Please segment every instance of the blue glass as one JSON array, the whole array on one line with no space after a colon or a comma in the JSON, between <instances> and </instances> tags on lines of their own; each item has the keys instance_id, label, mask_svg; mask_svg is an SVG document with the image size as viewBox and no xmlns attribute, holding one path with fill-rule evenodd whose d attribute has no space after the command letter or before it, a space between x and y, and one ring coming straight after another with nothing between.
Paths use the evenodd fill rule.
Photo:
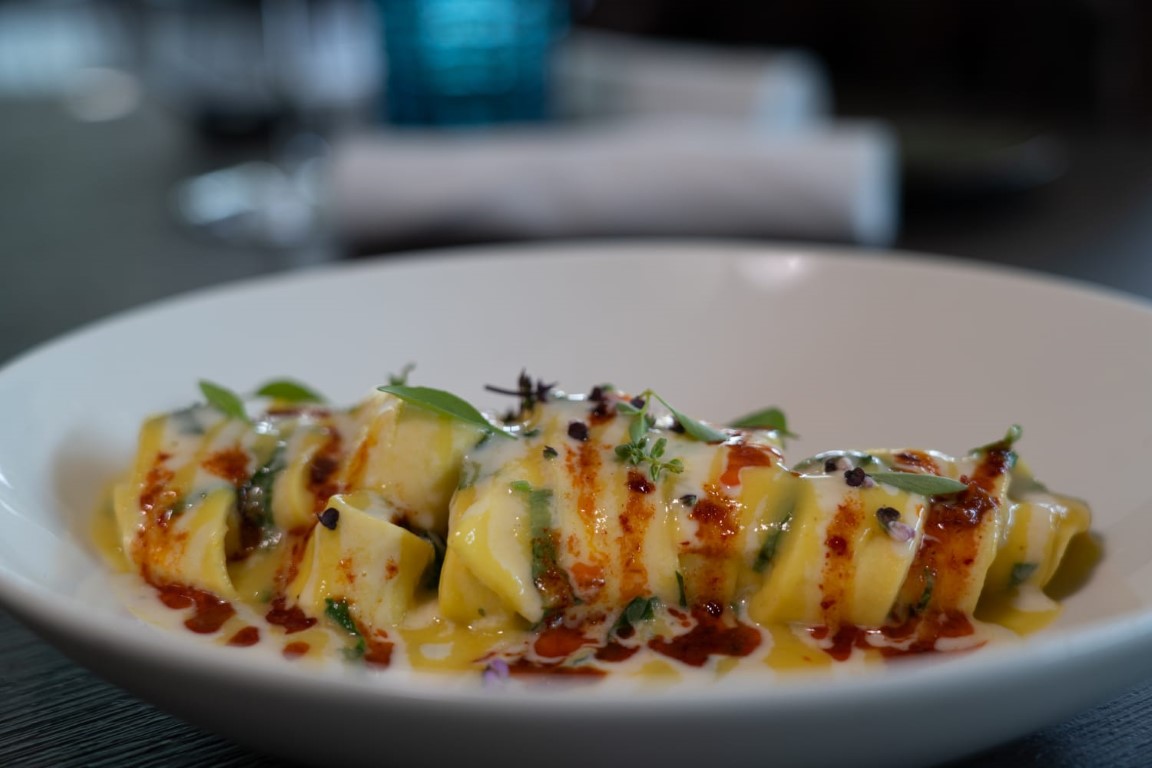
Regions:
<instances>
[{"instance_id":1,"label":"blue glass","mask_svg":"<svg viewBox=\"0 0 1152 768\"><path fill-rule=\"evenodd\" d=\"M384 26L385 54L388 69L384 117L393 125L460 126L548 120L550 109L551 60L555 42L567 26L567 6L558 0L379 0Z\"/></svg>"}]
</instances>

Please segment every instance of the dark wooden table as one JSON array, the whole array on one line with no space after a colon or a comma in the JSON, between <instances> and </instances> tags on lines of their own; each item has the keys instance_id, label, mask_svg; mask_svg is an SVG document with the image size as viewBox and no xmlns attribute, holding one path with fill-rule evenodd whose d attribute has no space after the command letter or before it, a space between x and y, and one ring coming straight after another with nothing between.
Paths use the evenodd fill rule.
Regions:
<instances>
[{"instance_id":1,"label":"dark wooden table","mask_svg":"<svg viewBox=\"0 0 1152 768\"><path fill-rule=\"evenodd\" d=\"M151 107L112 123L84 125L72 121L54 103L0 102L0 288L0 364L28 348L98 317L184 290L287 269L300 261L299 254L222 245L190 236L174 223L167 197L174 183L210 162L177 120ZM1070 173L1041 191L961 211L945 208L916 211L908 218L900 247L1032 268L1092 282L1150 298L1152 289L1152 142L1089 136L1074 143ZM170 717L84 671L0 610L0 766L278 766L286 763L260 755ZM1141 768L1152 764L1152 684L1133 680L1134 690L1075 718L953 765Z\"/></svg>"}]
</instances>

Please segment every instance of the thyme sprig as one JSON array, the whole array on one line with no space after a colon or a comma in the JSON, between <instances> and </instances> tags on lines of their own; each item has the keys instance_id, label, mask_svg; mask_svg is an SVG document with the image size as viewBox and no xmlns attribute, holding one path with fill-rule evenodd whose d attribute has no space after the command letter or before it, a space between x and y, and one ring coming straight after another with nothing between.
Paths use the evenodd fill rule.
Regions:
<instances>
[{"instance_id":1,"label":"thyme sprig","mask_svg":"<svg viewBox=\"0 0 1152 768\"><path fill-rule=\"evenodd\" d=\"M665 437L658 438L649 448L648 443L648 437L644 436L630 442L616 446L615 451L618 458L633 466L649 465L649 475L653 481L659 480L661 474L665 471L676 474L682 473L684 469L682 459L674 458L668 461L662 461L666 449L667 441Z\"/></svg>"}]
</instances>

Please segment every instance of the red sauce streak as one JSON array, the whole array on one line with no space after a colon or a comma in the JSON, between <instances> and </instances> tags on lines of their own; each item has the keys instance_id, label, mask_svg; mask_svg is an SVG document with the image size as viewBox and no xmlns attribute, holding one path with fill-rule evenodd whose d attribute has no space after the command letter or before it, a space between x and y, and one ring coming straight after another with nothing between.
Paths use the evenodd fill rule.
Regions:
<instances>
[{"instance_id":1,"label":"red sauce streak","mask_svg":"<svg viewBox=\"0 0 1152 768\"><path fill-rule=\"evenodd\" d=\"M692 612L697 625L687 633L668 639L657 637L648 642L648 646L656 652L695 667L703 666L712 655L744 657L752 653L761 644L761 634L755 628L738 623L731 625L725 622L722 616L715 616L702 608L694 608Z\"/></svg>"},{"instance_id":2,"label":"red sauce streak","mask_svg":"<svg viewBox=\"0 0 1152 768\"><path fill-rule=\"evenodd\" d=\"M844 556L848 550L848 543L843 537L836 535L828 537L826 541L826 547L838 556Z\"/></svg>"},{"instance_id":3,"label":"red sauce streak","mask_svg":"<svg viewBox=\"0 0 1152 768\"><path fill-rule=\"evenodd\" d=\"M536 654L544 658L566 658L582 647L592 642L579 630L559 624L544 629L535 640L534 647Z\"/></svg>"},{"instance_id":4,"label":"red sauce streak","mask_svg":"<svg viewBox=\"0 0 1152 768\"><path fill-rule=\"evenodd\" d=\"M614 641L610 641L595 652L595 659L602 661L612 663L622 662L630 658L639 650L639 646L633 647L625 646Z\"/></svg>"},{"instance_id":5,"label":"red sauce streak","mask_svg":"<svg viewBox=\"0 0 1152 768\"><path fill-rule=\"evenodd\" d=\"M999 500L996 491L997 480L1009 470L1010 449L989 449L968 481L968 488L961 493L936 498L929 507L925 519L924 540L909 571L909 576L901 590L899 606L916 606L928 589L930 578L932 583L927 612L936 613L960 609L974 575L972 568L987 536L993 533L985 523L987 516L999 508Z\"/></svg>"},{"instance_id":6,"label":"red sauce streak","mask_svg":"<svg viewBox=\"0 0 1152 768\"><path fill-rule=\"evenodd\" d=\"M313 497L313 508L316 513L323 511L330 497L341 491L339 483L335 482L334 477L339 468L342 449L340 434L333 431L326 442L313 457L309 465L308 478L308 488Z\"/></svg>"},{"instance_id":7,"label":"red sauce streak","mask_svg":"<svg viewBox=\"0 0 1152 768\"><path fill-rule=\"evenodd\" d=\"M141 510L147 513L160 512L170 509L175 503L179 495L177 491L168 487L174 477L174 473L162 464L171 456L162 452L156 455L155 462L147 474L139 500ZM167 524L167 517L163 517L158 521L162 527Z\"/></svg>"},{"instance_id":8,"label":"red sauce streak","mask_svg":"<svg viewBox=\"0 0 1152 768\"><path fill-rule=\"evenodd\" d=\"M244 647L252 646L258 643L260 639L260 633L258 628L253 626L246 626L235 633L226 643L231 646Z\"/></svg>"},{"instance_id":9,"label":"red sauce streak","mask_svg":"<svg viewBox=\"0 0 1152 768\"><path fill-rule=\"evenodd\" d=\"M230 603L207 591L183 585L166 585L158 588L160 600L163 604L172 609L181 609L194 608L194 614L183 622L189 630L201 634L210 634L218 631L228 619L235 615L235 610Z\"/></svg>"},{"instance_id":10,"label":"red sauce streak","mask_svg":"<svg viewBox=\"0 0 1152 768\"><path fill-rule=\"evenodd\" d=\"M278 597L272 601L270 609L265 616L265 620L270 624L280 626L284 629L286 634L290 634L302 631L312 627L317 623L316 619L308 616L297 606L288 607L284 597Z\"/></svg>"},{"instance_id":11,"label":"red sauce streak","mask_svg":"<svg viewBox=\"0 0 1152 768\"><path fill-rule=\"evenodd\" d=\"M295 659L304 656L310 650L310 646L307 642L299 641L295 641L285 645L282 652L283 656L288 659Z\"/></svg>"},{"instance_id":12,"label":"red sauce streak","mask_svg":"<svg viewBox=\"0 0 1152 768\"><path fill-rule=\"evenodd\" d=\"M850 624L841 624L831 636L831 644L822 650L837 661L846 661L854 648L877 650L886 658L938 652L937 643L941 638L959 638L973 635L975 630L968 616L956 611L946 611L912 618L900 624L874 629L863 628ZM826 625L809 629L813 639L822 640L828 638L831 631ZM966 650L973 650L980 647L985 643L979 643ZM904 647L894 646L894 642L900 643Z\"/></svg>"},{"instance_id":13,"label":"red sauce streak","mask_svg":"<svg viewBox=\"0 0 1152 768\"><path fill-rule=\"evenodd\" d=\"M208 472L223 479L238 487L247 482L250 476L248 468L249 456L241 447L238 446L215 452L204 459L200 465Z\"/></svg>"},{"instance_id":14,"label":"red sauce streak","mask_svg":"<svg viewBox=\"0 0 1152 768\"><path fill-rule=\"evenodd\" d=\"M728 486L740 485L740 472L743 468L751 466L771 466L779 459L778 455L769 448L764 446L736 443L727 446L728 450L726 467L720 478L721 483Z\"/></svg>"},{"instance_id":15,"label":"red sauce streak","mask_svg":"<svg viewBox=\"0 0 1152 768\"><path fill-rule=\"evenodd\" d=\"M737 574L728 565L732 560L740 531L740 506L739 502L721 493L719 485L709 484L704 487L708 497L699 499L688 515L697 525L695 538L686 545L682 544L682 567L688 593L701 600L714 599L730 593L735 587L734 580Z\"/></svg>"},{"instance_id":16,"label":"red sauce streak","mask_svg":"<svg viewBox=\"0 0 1152 768\"><path fill-rule=\"evenodd\" d=\"M838 506L836 513L829 525L824 543L825 551L820 587L822 598L820 605L824 614L823 619L828 625L837 626L840 622L840 617L849 604L856 568L852 544L856 539L864 518L859 499L850 497Z\"/></svg>"},{"instance_id":17,"label":"red sauce streak","mask_svg":"<svg viewBox=\"0 0 1152 768\"><path fill-rule=\"evenodd\" d=\"M365 635L364 637L367 647L363 658L366 663L382 667L389 667L394 647L393 643L381 637L369 636Z\"/></svg>"},{"instance_id":18,"label":"red sauce streak","mask_svg":"<svg viewBox=\"0 0 1152 768\"><path fill-rule=\"evenodd\" d=\"M635 493L646 494L650 493L655 489L655 485L645 476L640 472L632 470L628 472L627 486L629 490Z\"/></svg>"},{"instance_id":19,"label":"red sauce streak","mask_svg":"<svg viewBox=\"0 0 1152 768\"><path fill-rule=\"evenodd\" d=\"M925 473L939 475L939 470L938 465L933 457L926 453L921 451L906 450L896 453L893 457L896 467L904 471L913 470L918 470Z\"/></svg>"},{"instance_id":20,"label":"red sauce streak","mask_svg":"<svg viewBox=\"0 0 1152 768\"><path fill-rule=\"evenodd\" d=\"M599 473L602 464L600 446L592 440L579 444L578 449L565 451L565 467L576 494L576 505L580 520L587 534L588 550L587 557L591 562L586 565L577 565L571 572L580 598L585 602L596 602L605 584L604 574L609 566L609 557L603 550L604 543L603 526L597 511ZM570 546L569 551L573 558L579 558L579 554Z\"/></svg>"},{"instance_id":21,"label":"red sauce streak","mask_svg":"<svg viewBox=\"0 0 1152 768\"><path fill-rule=\"evenodd\" d=\"M629 493L626 498L624 509L620 511L618 517L621 533L617 540L620 563L621 582L619 598L624 604L648 591L648 574L643 558L644 543L648 528L655 514L655 510L646 493ZM633 474L643 477L638 473L629 471L630 482Z\"/></svg>"}]
</instances>

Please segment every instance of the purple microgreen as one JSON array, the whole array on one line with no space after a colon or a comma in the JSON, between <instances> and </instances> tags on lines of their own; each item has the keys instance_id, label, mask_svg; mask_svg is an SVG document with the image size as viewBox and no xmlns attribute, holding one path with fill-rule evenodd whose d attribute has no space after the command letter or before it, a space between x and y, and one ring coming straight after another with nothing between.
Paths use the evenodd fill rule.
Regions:
<instances>
[{"instance_id":1,"label":"purple microgreen","mask_svg":"<svg viewBox=\"0 0 1152 768\"><path fill-rule=\"evenodd\" d=\"M489 687L498 685L507 680L510 676L510 669L507 663L503 659L495 658L490 661L486 664L482 673L482 681L484 685Z\"/></svg>"},{"instance_id":2,"label":"purple microgreen","mask_svg":"<svg viewBox=\"0 0 1152 768\"><path fill-rule=\"evenodd\" d=\"M891 538L899 542L906 542L912 540L915 536L915 529L901 521L901 513L893 507L885 506L877 509L876 516L881 526Z\"/></svg>"}]
</instances>

